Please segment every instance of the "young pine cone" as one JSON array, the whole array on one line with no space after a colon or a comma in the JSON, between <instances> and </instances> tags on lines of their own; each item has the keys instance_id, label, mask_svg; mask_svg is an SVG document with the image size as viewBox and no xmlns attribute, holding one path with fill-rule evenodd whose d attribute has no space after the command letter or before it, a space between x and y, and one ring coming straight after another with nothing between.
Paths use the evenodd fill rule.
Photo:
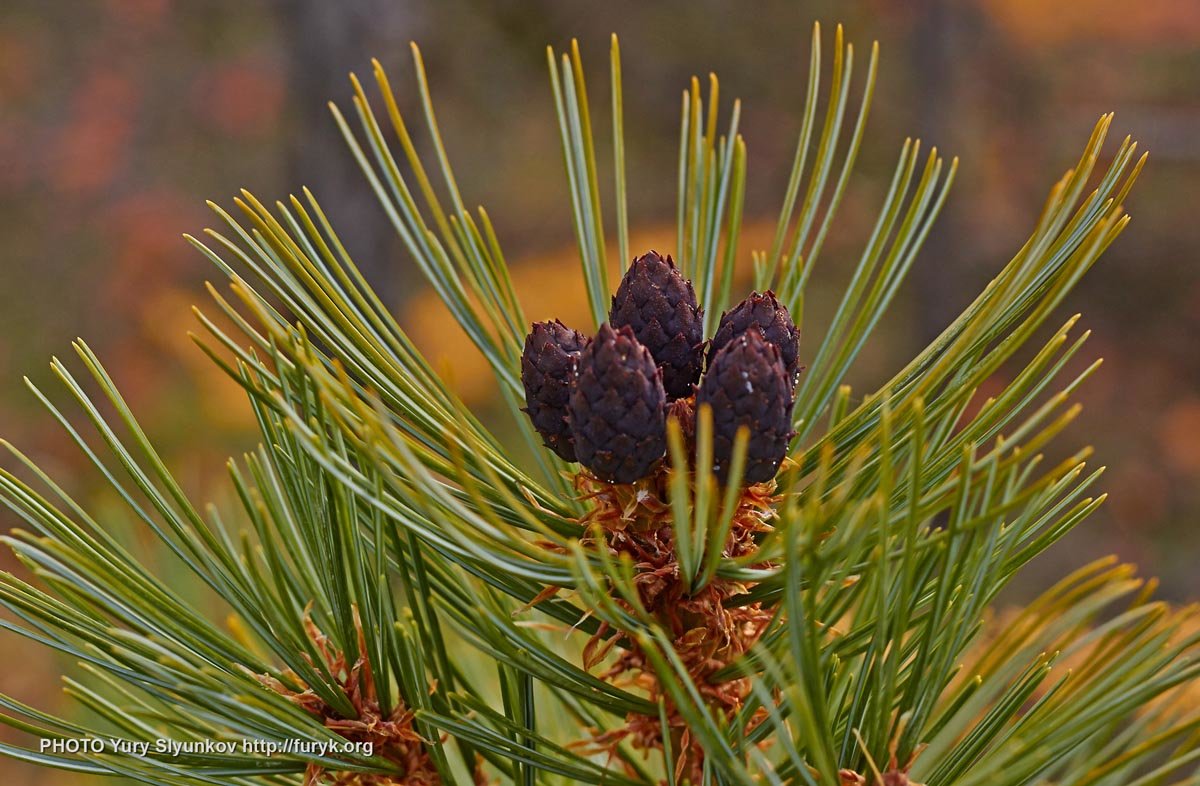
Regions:
<instances>
[{"instance_id":1,"label":"young pine cone","mask_svg":"<svg viewBox=\"0 0 1200 786\"><path fill-rule=\"evenodd\" d=\"M526 397L526 412L548 448L566 461L576 461L575 447L567 420L567 407L577 359L590 340L554 319L554 322L535 322L525 340L521 363L521 375Z\"/></svg>"},{"instance_id":2,"label":"young pine cone","mask_svg":"<svg viewBox=\"0 0 1200 786\"><path fill-rule=\"evenodd\" d=\"M779 349L783 363L793 387L799 374L798 356L800 335L786 307L780 303L773 292L769 290L761 294L753 293L731 310L724 313L709 348L708 361L711 366L717 353L734 339L746 332L750 327L756 324L765 339Z\"/></svg>"},{"instance_id":3,"label":"young pine cone","mask_svg":"<svg viewBox=\"0 0 1200 786\"><path fill-rule=\"evenodd\" d=\"M568 419L574 437L577 460L602 480L613 483L631 483L647 475L666 451L666 396L659 371L649 350L640 344L629 327L614 328L604 323L595 338L581 353L576 366L576 376L569 400Z\"/></svg>"},{"instance_id":4,"label":"young pine cone","mask_svg":"<svg viewBox=\"0 0 1200 786\"><path fill-rule=\"evenodd\" d=\"M749 329L716 352L701 382L696 400L697 406L710 405L713 419L713 450L714 472L723 484L727 479L738 427L748 426L750 433L743 482L748 484L768 481L775 476L784 457L792 434L791 422L793 403L791 377L782 362L780 349L765 339L759 329Z\"/></svg>"},{"instance_id":5,"label":"young pine cone","mask_svg":"<svg viewBox=\"0 0 1200 786\"><path fill-rule=\"evenodd\" d=\"M671 400L691 395L693 386L700 376L703 364L703 311L698 305L692 283L682 276L669 255L665 259L656 252L651 251L633 261L612 300L609 322L616 328L627 326L631 328L638 341L648 349L662 371L663 387Z\"/></svg>"}]
</instances>

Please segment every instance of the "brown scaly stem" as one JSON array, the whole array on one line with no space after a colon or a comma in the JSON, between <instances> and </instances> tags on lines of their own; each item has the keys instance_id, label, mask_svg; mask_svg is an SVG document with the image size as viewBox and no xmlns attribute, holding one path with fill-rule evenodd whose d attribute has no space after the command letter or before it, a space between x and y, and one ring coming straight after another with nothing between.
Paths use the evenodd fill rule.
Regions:
<instances>
[{"instance_id":1,"label":"brown scaly stem","mask_svg":"<svg viewBox=\"0 0 1200 786\"><path fill-rule=\"evenodd\" d=\"M636 566L635 583L640 605L669 632L676 652L713 713L725 720L732 719L750 693L750 680L742 678L716 680L714 676L749 650L764 631L773 613L758 603L727 605L729 600L750 591L753 585L717 578L695 593L680 579L669 494L669 470L662 465L648 477L633 484L609 484L582 472L576 479L577 486L593 508L580 522L590 534L583 538L590 546L607 548L612 555L628 555ZM666 708L677 779L699 783L703 765L703 750L692 741L681 713L664 691L644 653L626 631L614 631L605 623L584 648L584 666L589 669L600 663L620 644L621 650L600 677L643 691L649 700ZM723 554L727 557L743 557L757 550L756 535L770 531L774 510L774 481L748 486L739 499ZM659 716L630 713L625 724L578 746L593 751L611 751L623 739L642 752L664 749L663 732Z\"/></svg>"},{"instance_id":2,"label":"brown scaly stem","mask_svg":"<svg viewBox=\"0 0 1200 786\"><path fill-rule=\"evenodd\" d=\"M274 677L262 674L253 675L262 685L282 695L323 722L326 727L352 742L371 743L375 754L398 766L404 774L400 776L351 772L334 772L310 762L305 773L305 786L324 784L331 786L439 786L442 782L425 747L426 742L413 727L413 713L401 704L386 715L382 711L370 662L362 655L352 664L348 663L344 653L335 649L306 612L304 622L305 630L328 670L348 697L355 709L355 718L342 717L310 688L295 690ZM365 642L359 617L355 611L354 621L358 634L358 650L365 653ZM303 681L290 669L284 674L293 685L304 685Z\"/></svg>"}]
</instances>

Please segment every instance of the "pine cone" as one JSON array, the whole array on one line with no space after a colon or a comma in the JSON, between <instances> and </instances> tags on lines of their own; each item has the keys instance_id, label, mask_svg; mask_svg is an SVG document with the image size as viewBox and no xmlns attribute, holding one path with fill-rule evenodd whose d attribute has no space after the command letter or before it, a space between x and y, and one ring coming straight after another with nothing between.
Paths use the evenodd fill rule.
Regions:
<instances>
[{"instance_id":1,"label":"pine cone","mask_svg":"<svg viewBox=\"0 0 1200 786\"><path fill-rule=\"evenodd\" d=\"M700 385L696 401L698 406L708 404L712 408L714 472L722 483L726 482L737 429L744 424L750 428L750 435L743 481L748 484L768 481L775 476L784 457L792 434L791 423L793 403L791 378L784 365L779 348L765 339L758 328L744 332L716 352Z\"/></svg>"},{"instance_id":2,"label":"pine cone","mask_svg":"<svg viewBox=\"0 0 1200 786\"><path fill-rule=\"evenodd\" d=\"M526 412L548 448L566 461L576 461L575 448L566 416L575 365L580 353L589 342L586 337L555 320L534 323L525 341L521 362L521 374L526 396Z\"/></svg>"},{"instance_id":3,"label":"pine cone","mask_svg":"<svg viewBox=\"0 0 1200 786\"><path fill-rule=\"evenodd\" d=\"M703 368L703 311L698 305L692 283L681 275L669 255L665 259L653 250L633 261L612 300L610 323L615 327L629 326L640 343L647 347L662 371L663 385L669 398L674 399L689 396Z\"/></svg>"},{"instance_id":4,"label":"pine cone","mask_svg":"<svg viewBox=\"0 0 1200 786\"><path fill-rule=\"evenodd\" d=\"M800 334L785 306L779 302L775 294L769 290L761 294L753 293L731 310L724 313L711 343L708 354L710 368L717 353L735 338L743 334L753 325L757 324L764 338L779 349L783 363L794 388L799 373L798 356Z\"/></svg>"},{"instance_id":5,"label":"pine cone","mask_svg":"<svg viewBox=\"0 0 1200 786\"><path fill-rule=\"evenodd\" d=\"M601 480L614 483L631 483L647 475L666 450L665 414L666 398L659 371L649 350L640 344L630 327L615 329L604 323L593 341L581 353L576 368L576 377L569 401L568 422L574 435L576 453L580 462Z\"/></svg>"}]
</instances>

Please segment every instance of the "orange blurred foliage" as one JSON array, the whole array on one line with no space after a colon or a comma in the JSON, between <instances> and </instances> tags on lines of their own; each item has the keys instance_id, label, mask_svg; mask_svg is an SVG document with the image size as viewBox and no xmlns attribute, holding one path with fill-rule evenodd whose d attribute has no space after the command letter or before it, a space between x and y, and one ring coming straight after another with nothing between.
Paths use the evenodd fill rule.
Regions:
<instances>
[{"instance_id":1,"label":"orange blurred foliage","mask_svg":"<svg viewBox=\"0 0 1200 786\"><path fill-rule=\"evenodd\" d=\"M134 132L139 91L133 81L114 69L99 68L85 76L71 100L71 118L61 129L48 176L59 190L69 195L91 195L107 187L126 167L125 154Z\"/></svg>"},{"instance_id":2,"label":"orange blurred foliage","mask_svg":"<svg viewBox=\"0 0 1200 786\"><path fill-rule=\"evenodd\" d=\"M273 131L283 108L285 96L283 80L269 62L261 58L249 57L237 61L220 64L200 74L192 90L192 100L195 115L213 126L214 130L232 137L260 137Z\"/></svg>"},{"instance_id":3,"label":"orange blurred foliage","mask_svg":"<svg viewBox=\"0 0 1200 786\"><path fill-rule=\"evenodd\" d=\"M1166 42L1200 42L1200 8L1194 0L1142 0L1134 6L1123 0L978 0L990 16L1016 40L1031 46L1050 46L1072 41L1085 41L1093 45L1102 40L1107 40L1152 45Z\"/></svg>"},{"instance_id":4,"label":"orange blurred foliage","mask_svg":"<svg viewBox=\"0 0 1200 786\"><path fill-rule=\"evenodd\" d=\"M1176 471L1182 474L1200 476L1200 397L1193 396L1175 402L1159 417L1158 432L1158 440L1169 465Z\"/></svg>"}]
</instances>

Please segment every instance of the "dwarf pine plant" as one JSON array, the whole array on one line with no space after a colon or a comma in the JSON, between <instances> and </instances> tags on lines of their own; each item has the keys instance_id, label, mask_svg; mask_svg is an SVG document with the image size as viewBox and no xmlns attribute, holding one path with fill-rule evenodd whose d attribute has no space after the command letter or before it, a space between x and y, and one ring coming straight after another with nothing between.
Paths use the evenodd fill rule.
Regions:
<instances>
[{"instance_id":1,"label":"dwarf pine plant","mask_svg":"<svg viewBox=\"0 0 1200 786\"><path fill-rule=\"evenodd\" d=\"M238 509L200 508L184 494L92 350L77 343L78 363L52 363L64 391L33 391L112 487L129 521L153 534L178 567L165 575L139 560L103 521L14 448L0 493L25 526L4 539L29 574L0 576L3 628L79 661L65 689L84 711L74 721L1 697L4 723L31 736L1 752L37 764L155 784L703 784L1123 786L1198 782L1200 715L1188 691L1197 674L1195 613L1158 602L1128 567L1107 560L1080 568L1021 611L993 609L998 592L1102 503L1086 450L1042 453L1077 412L1071 395L1097 365L1069 372L1086 339L1075 318L1047 324L1074 285L1128 224L1122 206L1144 162L1129 139L1102 155L1112 117L1101 117L1077 164L1054 185L1029 239L957 319L876 391L852 391L843 380L899 289L945 199L956 166L905 141L878 218L828 325L805 325L805 291L852 175L876 79L876 50L857 80L853 49L837 30L827 68L818 28L794 160L771 247L747 252L739 242L747 161L735 102L722 132L717 82L683 92L675 248L630 249L619 49L611 47L611 174L598 165L596 126L579 51L547 55L591 324L570 326L523 310L487 211L468 209L443 146L421 57L413 48L423 153L378 62L372 92L355 78L349 110L332 115L412 259L490 366L522 447L503 443L439 378L356 267L312 193L267 205L245 192L194 245L229 279L228 294L215 287L196 342L247 391L262 445L228 467ZM218 621L195 608L183 583L201 582L228 612Z\"/></svg>"}]
</instances>

